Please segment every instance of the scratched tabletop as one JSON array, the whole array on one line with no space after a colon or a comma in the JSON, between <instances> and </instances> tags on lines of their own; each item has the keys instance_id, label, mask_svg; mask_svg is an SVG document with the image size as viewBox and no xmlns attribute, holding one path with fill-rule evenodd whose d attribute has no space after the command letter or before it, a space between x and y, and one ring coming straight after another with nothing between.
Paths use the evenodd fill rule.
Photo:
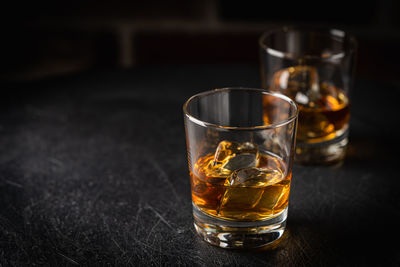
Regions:
<instances>
[{"instance_id":1,"label":"scratched tabletop","mask_svg":"<svg viewBox=\"0 0 400 267\"><path fill-rule=\"evenodd\" d=\"M339 166L303 166L295 165L290 199L287 229L279 244L263 249L242 251L217 248L202 241L194 232L183 123L182 105L187 98L195 93L218 87L235 86L260 87L258 67L238 65L190 66L192 65L144 67L125 71L96 71L32 82L2 83L0 124L0 266L180 266L363 266L367 265L394 266L400 264L399 248L400 178L397 171L399 167L399 113L400 85L378 81L358 80L352 93L350 143L345 161Z\"/></svg>"}]
</instances>

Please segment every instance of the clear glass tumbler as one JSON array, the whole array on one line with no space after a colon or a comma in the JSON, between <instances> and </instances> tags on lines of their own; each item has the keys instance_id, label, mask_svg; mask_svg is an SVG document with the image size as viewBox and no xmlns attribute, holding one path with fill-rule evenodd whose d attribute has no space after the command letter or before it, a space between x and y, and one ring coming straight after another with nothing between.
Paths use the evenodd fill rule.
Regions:
<instances>
[{"instance_id":1,"label":"clear glass tumbler","mask_svg":"<svg viewBox=\"0 0 400 267\"><path fill-rule=\"evenodd\" d=\"M341 161L344 157L348 141L348 133L350 113L349 92L352 86L356 52L356 41L354 37L342 31L334 29L316 29L296 27L284 27L271 30L264 33L259 40L261 59L262 88L282 93L290 97L298 104L299 112L295 162L302 163L321 164Z\"/></svg>"},{"instance_id":2,"label":"clear glass tumbler","mask_svg":"<svg viewBox=\"0 0 400 267\"><path fill-rule=\"evenodd\" d=\"M239 88L223 88L201 93L191 97L183 106L193 208L194 224L199 235L211 244L226 248L251 248L263 246L280 238L284 232L286 220L294 153L298 109L294 101L282 94L269 92L261 89Z\"/></svg>"}]
</instances>

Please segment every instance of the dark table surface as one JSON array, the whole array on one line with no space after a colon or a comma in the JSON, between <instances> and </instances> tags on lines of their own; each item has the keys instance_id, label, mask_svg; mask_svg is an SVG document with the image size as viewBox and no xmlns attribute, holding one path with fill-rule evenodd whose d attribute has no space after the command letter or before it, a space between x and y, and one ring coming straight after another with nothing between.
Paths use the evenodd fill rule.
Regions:
<instances>
[{"instance_id":1,"label":"dark table surface","mask_svg":"<svg viewBox=\"0 0 400 267\"><path fill-rule=\"evenodd\" d=\"M274 248L251 251L224 250L205 243L196 235L193 224L183 124L182 105L187 98L195 93L217 87L238 86L259 87L259 73L256 67L240 66L159 66L123 71L101 71L26 83L2 83L0 123L0 266L22 266L33 265L66 266L82 265L153 266L167 265L210 266L262 265L266 266L377 265L387 266L400 264L399 248L400 178L396 169L399 165L399 108L400 86L383 82L359 80L352 94L350 144L346 159L341 166L294 166L287 230L281 242Z\"/></svg>"}]
</instances>

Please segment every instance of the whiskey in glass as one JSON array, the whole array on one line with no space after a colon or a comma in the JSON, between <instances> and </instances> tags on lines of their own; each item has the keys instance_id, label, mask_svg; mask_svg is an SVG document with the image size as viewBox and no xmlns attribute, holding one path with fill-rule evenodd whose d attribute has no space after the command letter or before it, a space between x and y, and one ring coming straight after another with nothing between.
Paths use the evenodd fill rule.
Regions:
<instances>
[{"instance_id":1,"label":"whiskey in glass","mask_svg":"<svg viewBox=\"0 0 400 267\"><path fill-rule=\"evenodd\" d=\"M241 88L225 88L198 94L189 99L184 105L185 125L195 229L201 237L211 244L226 248L251 248L263 246L273 242L281 237L285 229L292 171L298 110L294 101L283 95L259 89Z\"/></svg>"}]
</instances>

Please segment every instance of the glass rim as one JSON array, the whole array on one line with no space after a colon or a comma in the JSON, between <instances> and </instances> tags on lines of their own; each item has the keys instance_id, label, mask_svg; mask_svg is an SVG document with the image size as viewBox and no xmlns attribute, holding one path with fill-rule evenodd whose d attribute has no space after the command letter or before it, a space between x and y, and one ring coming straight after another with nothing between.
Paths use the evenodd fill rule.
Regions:
<instances>
[{"instance_id":1,"label":"glass rim","mask_svg":"<svg viewBox=\"0 0 400 267\"><path fill-rule=\"evenodd\" d=\"M213 128L217 128L221 130L232 131L241 130L250 131L254 131L271 129L275 129L281 127L290 123L298 117L299 109L296 103L290 98L280 93L257 88L237 87L225 87L223 88L217 88L210 90L198 93L192 96L184 103L183 108L184 115L191 121L198 125L205 127ZM188 112L187 108L190 102L195 99L220 92L226 92L234 90L249 91L258 92L265 95L270 95L281 99L287 102L294 107L294 114L283 120L276 123L272 123L267 125L262 125L249 127L231 126L224 126L204 121L197 118Z\"/></svg>"},{"instance_id":2,"label":"glass rim","mask_svg":"<svg viewBox=\"0 0 400 267\"><path fill-rule=\"evenodd\" d=\"M297 59L298 57L292 53L284 52L279 49L273 48L269 46L264 43L266 37L274 33L283 33L288 32L292 30L295 30L306 33L304 32L328 33L332 37L340 38L342 41L348 40L351 45L350 51L355 52L358 45L357 40L354 35L351 34L340 29L320 26L282 26L280 27L273 27L263 32L258 41L260 47L268 53L274 56L282 58L293 59ZM341 52L323 56L307 55L306 54L305 58L313 58L334 59L341 58L345 56L346 52L345 50L341 51Z\"/></svg>"}]
</instances>

